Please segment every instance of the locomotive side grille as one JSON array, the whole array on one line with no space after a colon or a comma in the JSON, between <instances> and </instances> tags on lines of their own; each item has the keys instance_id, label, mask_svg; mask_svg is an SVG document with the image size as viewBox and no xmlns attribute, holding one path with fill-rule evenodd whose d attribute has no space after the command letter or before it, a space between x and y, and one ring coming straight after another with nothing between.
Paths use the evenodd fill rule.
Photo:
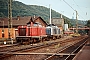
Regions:
<instances>
[{"instance_id":1,"label":"locomotive side grille","mask_svg":"<svg viewBox=\"0 0 90 60\"><path fill-rule=\"evenodd\" d=\"M53 30L53 34L57 34L57 32L55 28Z\"/></svg>"},{"instance_id":2,"label":"locomotive side grille","mask_svg":"<svg viewBox=\"0 0 90 60\"><path fill-rule=\"evenodd\" d=\"M28 28L28 36L30 36L30 28Z\"/></svg>"},{"instance_id":3,"label":"locomotive side grille","mask_svg":"<svg viewBox=\"0 0 90 60\"><path fill-rule=\"evenodd\" d=\"M58 29L58 34L60 34L60 29Z\"/></svg>"}]
</instances>

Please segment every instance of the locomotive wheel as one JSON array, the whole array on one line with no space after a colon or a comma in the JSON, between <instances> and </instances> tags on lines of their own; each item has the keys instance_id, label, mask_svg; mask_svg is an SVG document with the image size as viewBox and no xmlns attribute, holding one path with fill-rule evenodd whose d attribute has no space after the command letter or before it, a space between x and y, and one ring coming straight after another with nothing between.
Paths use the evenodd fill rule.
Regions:
<instances>
[{"instance_id":1,"label":"locomotive wheel","mask_svg":"<svg viewBox=\"0 0 90 60\"><path fill-rule=\"evenodd\" d=\"M28 38L28 41L30 45L30 38Z\"/></svg>"},{"instance_id":2,"label":"locomotive wheel","mask_svg":"<svg viewBox=\"0 0 90 60\"><path fill-rule=\"evenodd\" d=\"M30 39L30 44L33 45L33 39Z\"/></svg>"},{"instance_id":3,"label":"locomotive wheel","mask_svg":"<svg viewBox=\"0 0 90 60\"><path fill-rule=\"evenodd\" d=\"M34 43L38 42L37 41L34 37L33 42Z\"/></svg>"},{"instance_id":4,"label":"locomotive wheel","mask_svg":"<svg viewBox=\"0 0 90 60\"><path fill-rule=\"evenodd\" d=\"M45 38L41 39L44 41L47 39Z\"/></svg>"},{"instance_id":5,"label":"locomotive wheel","mask_svg":"<svg viewBox=\"0 0 90 60\"><path fill-rule=\"evenodd\" d=\"M53 36L53 40L57 39L55 38L57 37Z\"/></svg>"},{"instance_id":6,"label":"locomotive wheel","mask_svg":"<svg viewBox=\"0 0 90 60\"><path fill-rule=\"evenodd\" d=\"M50 36L49 38L48 36L46 40L48 41L51 40Z\"/></svg>"},{"instance_id":7,"label":"locomotive wheel","mask_svg":"<svg viewBox=\"0 0 90 60\"><path fill-rule=\"evenodd\" d=\"M45 38L42 38L41 41L42 42L46 40Z\"/></svg>"}]
</instances>

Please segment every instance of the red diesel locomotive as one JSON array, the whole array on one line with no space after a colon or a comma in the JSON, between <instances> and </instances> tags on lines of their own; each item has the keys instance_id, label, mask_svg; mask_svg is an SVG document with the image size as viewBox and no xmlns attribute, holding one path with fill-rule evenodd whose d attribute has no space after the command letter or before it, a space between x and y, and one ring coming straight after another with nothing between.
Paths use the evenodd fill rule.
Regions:
<instances>
[{"instance_id":1,"label":"red diesel locomotive","mask_svg":"<svg viewBox=\"0 0 90 60\"><path fill-rule=\"evenodd\" d=\"M34 24L31 22L32 23L26 26L18 26L18 36L16 36L16 39L17 43L22 43L26 42L31 43L45 39L47 37L46 32L46 28L41 26L40 24L36 23Z\"/></svg>"}]
</instances>

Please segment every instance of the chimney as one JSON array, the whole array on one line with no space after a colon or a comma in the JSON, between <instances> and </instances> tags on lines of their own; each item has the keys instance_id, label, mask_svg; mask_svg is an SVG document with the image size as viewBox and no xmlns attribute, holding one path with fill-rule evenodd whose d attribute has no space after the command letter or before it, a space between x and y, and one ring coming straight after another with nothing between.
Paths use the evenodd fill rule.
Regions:
<instances>
[{"instance_id":1,"label":"chimney","mask_svg":"<svg viewBox=\"0 0 90 60\"><path fill-rule=\"evenodd\" d=\"M34 17L35 19L35 14Z\"/></svg>"},{"instance_id":2,"label":"chimney","mask_svg":"<svg viewBox=\"0 0 90 60\"><path fill-rule=\"evenodd\" d=\"M60 18L62 18L62 14L60 14Z\"/></svg>"},{"instance_id":3,"label":"chimney","mask_svg":"<svg viewBox=\"0 0 90 60\"><path fill-rule=\"evenodd\" d=\"M20 16L17 16L17 20L20 20Z\"/></svg>"}]
</instances>

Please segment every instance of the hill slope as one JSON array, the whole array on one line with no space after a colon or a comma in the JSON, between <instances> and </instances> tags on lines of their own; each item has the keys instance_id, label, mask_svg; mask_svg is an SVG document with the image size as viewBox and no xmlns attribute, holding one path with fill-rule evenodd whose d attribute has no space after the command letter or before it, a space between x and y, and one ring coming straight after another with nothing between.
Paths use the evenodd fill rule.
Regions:
<instances>
[{"instance_id":1,"label":"hill slope","mask_svg":"<svg viewBox=\"0 0 90 60\"><path fill-rule=\"evenodd\" d=\"M48 22L49 18L49 8L43 7L44 6L30 5L26 5L21 2L17 1L12 1L12 15L13 17L20 16L32 16L36 15L37 16L41 16L44 20ZM0 17L8 17L8 0L0 0ZM65 23L68 23L70 25L68 26L75 25L75 21L70 21L72 20L64 16L63 17L65 21ZM60 13L56 12L57 11L52 10L52 17L60 17ZM81 24L81 21L80 22Z\"/></svg>"},{"instance_id":2,"label":"hill slope","mask_svg":"<svg viewBox=\"0 0 90 60\"><path fill-rule=\"evenodd\" d=\"M49 8L44 7L42 6L30 5L26 5L21 2L15 1L13 1L12 6L12 13L13 11L12 15L13 17L20 16L31 16L29 15L34 16L32 15L41 16L43 19L48 20L49 18ZM7 1L4 0L0 0L0 17L7 17L8 15L8 8ZM60 14L57 12L53 10L52 11L52 17L60 17Z\"/></svg>"}]
</instances>

